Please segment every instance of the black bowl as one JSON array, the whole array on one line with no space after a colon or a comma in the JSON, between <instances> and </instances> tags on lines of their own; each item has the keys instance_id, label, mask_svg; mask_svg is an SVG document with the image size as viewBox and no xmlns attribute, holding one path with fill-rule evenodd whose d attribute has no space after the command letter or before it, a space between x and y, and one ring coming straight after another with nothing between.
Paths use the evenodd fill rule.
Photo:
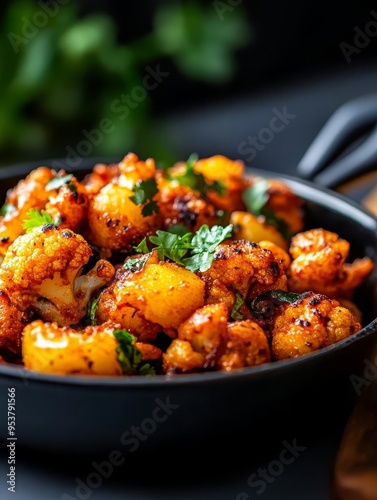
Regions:
<instances>
[{"instance_id":1,"label":"black bowl","mask_svg":"<svg viewBox=\"0 0 377 500\"><path fill-rule=\"evenodd\" d=\"M0 400L2 409L6 407L8 388L15 388L17 417L16 422L17 445L27 449L64 453L109 453L114 450L130 453L159 450L172 443L185 443L227 438L240 439L246 434L258 436L260 428L267 429L283 417L309 423L313 417L323 419L347 398L356 398L358 390L355 376L362 376L368 358L373 361L373 349L377 339L376 299L377 267L356 295L356 300L363 313L365 325L361 331L336 344L300 358L270 363L229 373L218 372L178 375L168 378L164 376L115 378L72 375L60 376L34 373L12 365L0 365ZM351 259L368 255L377 263L377 220L357 204L336 193L308 182L282 175L253 169L248 173L282 179L305 201L306 227L322 227L334 231L351 243ZM32 168L29 164L0 170L0 197ZM92 169L95 159L86 159L75 172L79 178ZM2 424L0 437L4 443L9 437L6 426ZM57 165L46 161L43 165L52 166ZM65 160L58 160L61 166Z\"/></svg>"}]
</instances>

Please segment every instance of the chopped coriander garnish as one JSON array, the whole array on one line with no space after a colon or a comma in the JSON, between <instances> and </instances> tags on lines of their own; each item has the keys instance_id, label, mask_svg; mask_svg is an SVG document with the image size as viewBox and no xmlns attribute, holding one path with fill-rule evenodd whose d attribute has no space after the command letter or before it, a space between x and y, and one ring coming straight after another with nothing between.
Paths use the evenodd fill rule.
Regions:
<instances>
[{"instance_id":1,"label":"chopped coriander garnish","mask_svg":"<svg viewBox=\"0 0 377 500\"><path fill-rule=\"evenodd\" d=\"M98 297L91 301L91 302L88 309L88 314L91 324L91 325L95 326L97 324L96 319L96 314L98 309L100 297Z\"/></svg>"},{"instance_id":2,"label":"chopped coriander garnish","mask_svg":"<svg viewBox=\"0 0 377 500\"><path fill-rule=\"evenodd\" d=\"M215 181L211 183L206 181L205 177L200 173L195 171L194 166L198 160L198 156L196 153L192 153L188 159L185 164L185 169L183 172L175 173L169 178L176 180L179 184L190 187L192 189L200 192L201 195L206 196L209 190L212 190L216 192L221 196L225 196L226 192L225 185L220 181Z\"/></svg>"},{"instance_id":3,"label":"chopped coriander garnish","mask_svg":"<svg viewBox=\"0 0 377 500\"><path fill-rule=\"evenodd\" d=\"M172 233L166 231L158 230L156 236L152 236L148 239L155 245L155 249L158 253L159 260L164 260L165 257L179 264L183 264L182 259L192 247L191 245L192 233L189 232L182 236Z\"/></svg>"},{"instance_id":4,"label":"chopped coriander garnish","mask_svg":"<svg viewBox=\"0 0 377 500\"><path fill-rule=\"evenodd\" d=\"M213 260L216 247L227 238L231 236L233 227L231 224L225 227L217 226L210 227L206 225L201 226L195 234L188 232L184 234L178 234L167 231L158 230L155 236L149 237L150 242L155 245L154 250L157 250L158 254L159 260L163 260L166 258L183 266L193 272L199 271L204 272L211 266Z\"/></svg>"},{"instance_id":5,"label":"chopped coriander garnish","mask_svg":"<svg viewBox=\"0 0 377 500\"><path fill-rule=\"evenodd\" d=\"M192 247L191 252L191 256L182 260L185 267L193 272L199 271L203 272L210 268L213 261L215 249L221 242L230 237L231 237L233 228L232 224L225 227L214 225L210 229L208 225L202 225L193 237L191 243Z\"/></svg>"},{"instance_id":6,"label":"chopped coriander garnish","mask_svg":"<svg viewBox=\"0 0 377 500\"><path fill-rule=\"evenodd\" d=\"M139 375L144 376L152 376L156 375L156 371L154 367L149 363L145 363L140 366L138 370Z\"/></svg>"},{"instance_id":7,"label":"chopped coriander garnish","mask_svg":"<svg viewBox=\"0 0 377 500\"><path fill-rule=\"evenodd\" d=\"M124 374L127 374L135 370L136 370L142 359L141 353L134 345L136 337L124 330L120 330L116 329L113 333L119 344L116 350L118 356L118 360L122 368Z\"/></svg>"},{"instance_id":8,"label":"chopped coriander garnish","mask_svg":"<svg viewBox=\"0 0 377 500\"><path fill-rule=\"evenodd\" d=\"M248 210L253 214L257 216L260 215L264 216L267 224L270 225L276 226L277 230L282 234L285 239L289 239L290 235L287 223L282 219L276 216L273 210L267 207L266 205L269 199L268 188L268 181L265 179L260 179L252 186L246 189L243 193L243 200Z\"/></svg>"},{"instance_id":9,"label":"chopped coriander garnish","mask_svg":"<svg viewBox=\"0 0 377 500\"><path fill-rule=\"evenodd\" d=\"M131 201L137 205L144 205L142 211L142 215L145 217L159 212L159 208L156 202L153 198L158 192L157 183L155 177L145 181L141 181L136 184L133 188L134 195L130 197Z\"/></svg>"},{"instance_id":10,"label":"chopped coriander garnish","mask_svg":"<svg viewBox=\"0 0 377 500\"><path fill-rule=\"evenodd\" d=\"M137 253L141 253L146 254L144 253L149 253L150 251L148 247L146 237L144 237L142 241L136 246L135 245L134 249Z\"/></svg>"},{"instance_id":11,"label":"chopped coriander garnish","mask_svg":"<svg viewBox=\"0 0 377 500\"><path fill-rule=\"evenodd\" d=\"M26 214L28 218L23 221L22 226L24 230L28 233L32 231L32 230L41 226L47 225L49 224L56 225L52 217L44 210L39 211L38 209L32 208Z\"/></svg>"},{"instance_id":12,"label":"chopped coriander garnish","mask_svg":"<svg viewBox=\"0 0 377 500\"><path fill-rule=\"evenodd\" d=\"M233 320L243 320L243 317L242 313L239 312L240 307L244 305L244 301L242 297L239 293L240 292L236 292L235 304L234 302L234 304L230 315Z\"/></svg>"},{"instance_id":13,"label":"chopped coriander garnish","mask_svg":"<svg viewBox=\"0 0 377 500\"><path fill-rule=\"evenodd\" d=\"M5 217L5 216L9 215L16 210L16 208L13 204L9 203L5 203L1 208L1 215Z\"/></svg>"},{"instance_id":14,"label":"chopped coriander garnish","mask_svg":"<svg viewBox=\"0 0 377 500\"><path fill-rule=\"evenodd\" d=\"M243 193L243 200L247 207L250 212L256 215L260 214L262 210L265 206L269 199L268 188L268 181L265 179L258 180L253 186L247 188Z\"/></svg>"},{"instance_id":15,"label":"chopped coriander garnish","mask_svg":"<svg viewBox=\"0 0 377 500\"><path fill-rule=\"evenodd\" d=\"M183 225L179 224L175 224L170 226L169 225L168 232L171 233L176 234L180 236L184 236L187 232L187 227Z\"/></svg>"},{"instance_id":16,"label":"chopped coriander garnish","mask_svg":"<svg viewBox=\"0 0 377 500\"><path fill-rule=\"evenodd\" d=\"M123 267L127 270L134 272L140 271L144 266L146 261L145 257L141 258L128 258L123 265Z\"/></svg>"},{"instance_id":17,"label":"chopped coriander garnish","mask_svg":"<svg viewBox=\"0 0 377 500\"><path fill-rule=\"evenodd\" d=\"M51 191L57 189L58 189L64 185L69 183L69 181L73 178L73 174L66 174L68 175L60 176L56 176L51 180L50 180L46 186L46 191Z\"/></svg>"}]
</instances>

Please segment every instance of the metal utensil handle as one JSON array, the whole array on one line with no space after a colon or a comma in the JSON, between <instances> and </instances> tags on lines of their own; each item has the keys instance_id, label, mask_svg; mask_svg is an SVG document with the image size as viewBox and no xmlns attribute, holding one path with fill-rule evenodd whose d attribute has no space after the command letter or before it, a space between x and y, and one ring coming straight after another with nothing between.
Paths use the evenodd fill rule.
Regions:
<instances>
[{"instance_id":1,"label":"metal utensil handle","mask_svg":"<svg viewBox=\"0 0 377 500\"><path fill-rule=\"evenodd\" d=\"M330 118L316 137L297 166L297 170L300 177L312 180L319 184L329 187L333 187L352 176L368 169L377 163L377 94L373 94L350 101L341 106ZM376 125L366 139L353 150L347 154L329 164L341 145L345 143L360 129L375 124Z\"/></svg>"}]
</instances>

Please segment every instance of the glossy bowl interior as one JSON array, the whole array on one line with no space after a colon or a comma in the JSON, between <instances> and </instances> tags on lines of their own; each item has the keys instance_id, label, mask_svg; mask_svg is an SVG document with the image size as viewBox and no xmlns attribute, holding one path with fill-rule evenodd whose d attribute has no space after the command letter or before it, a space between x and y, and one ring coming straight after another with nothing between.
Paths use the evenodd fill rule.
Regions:
<instances>
[{"instance_id":1,"label":"glossy bowl interior","mask_svg":"<svg viewBox=\"0 0 377 500\"><path fill-rule=\"evenodd\" d=\"M230 373L216 372L167 376L114 378L73 375L59 376L29 372L18 366L4 364L0 366L0 403L5 405L7 387L15 387L17 396L17 427L18 445L28 448L59 452L105 453L120 447L130 453L158 448L170 442L210 439L220 435L237 435L271 419L281 412L302 417L333 405L352 390L351 378L362 371L366 360L372 358L377 336L377 264L376 269L356 294L356 301L363 314L363 329L354 335L332 346L296 359L274 362ZM377 263L377 220L357 204L331 191L316 186L309 182L278 174L251 169L247 173L283 179L305 202L306 228L323 227L337 233L351 243L350 259L368 255ZM22 165L0 170L0 198L35 166ZM97 160L88 159L74 172L79 179L89 171ZM141 428L145 439L134 434L135 426ZM7 436L6 429L2 426L0 437L4 441ZM53 162L47 161L39 164L54 166ZM65 160L57 160L61 165Z\"/></svg>"}]
</instances>

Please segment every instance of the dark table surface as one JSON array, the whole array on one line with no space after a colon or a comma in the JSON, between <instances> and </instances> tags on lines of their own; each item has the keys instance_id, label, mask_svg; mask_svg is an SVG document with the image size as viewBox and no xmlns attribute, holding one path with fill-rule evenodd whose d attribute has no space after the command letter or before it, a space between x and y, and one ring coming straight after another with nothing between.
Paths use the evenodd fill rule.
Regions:
<instances>
[{"instance_id":1,"label":"dark table surface","mask_svg":"<svg viewBox=\"0 0 377 500\"><path fill-rule=\"evenodd\" d=\"M105 479L91 488L75 490L79 484L87 484L88 474L93 472L93 461L100 463L108 457L64 456L47 456L37 452L22 450L22 443L17 446L16 493L8 492L6 483L7 463L4 443L0 455L0 498L20 500L65 500L74 499L109 500L115 499L148 500L190 499L205 500L246 500L261 497L266 500L330 500L329 486L335 457L346 421L355 401L352 395L336 408L325 409L317 420L292 424L288 409L282 407L281 416L277 414L273 425L256 430L260 438L257 443L249 436L219 436L216 442L194 443L183 451L168 447L152 455L130 456ZM275 108L279 110L286 106L288 111L297 116L253 161L255 167L295 175L295 167L312 140L331 113L341 104L351 98L372 92L377 88L377 68L356 66L344 72L338 71L328 75L309 76L306 80L216 108L194 111L188 115L171 117L161 124L170 134L172 139L187 156L194 150L201 155L224 154L234 158L241 157L238 146L248 135L257 133L269 120ZM348 194L358 201L365 192L359 190ZM290 455L283 450L294 448Z\"/></svg>"}]
</instances>

